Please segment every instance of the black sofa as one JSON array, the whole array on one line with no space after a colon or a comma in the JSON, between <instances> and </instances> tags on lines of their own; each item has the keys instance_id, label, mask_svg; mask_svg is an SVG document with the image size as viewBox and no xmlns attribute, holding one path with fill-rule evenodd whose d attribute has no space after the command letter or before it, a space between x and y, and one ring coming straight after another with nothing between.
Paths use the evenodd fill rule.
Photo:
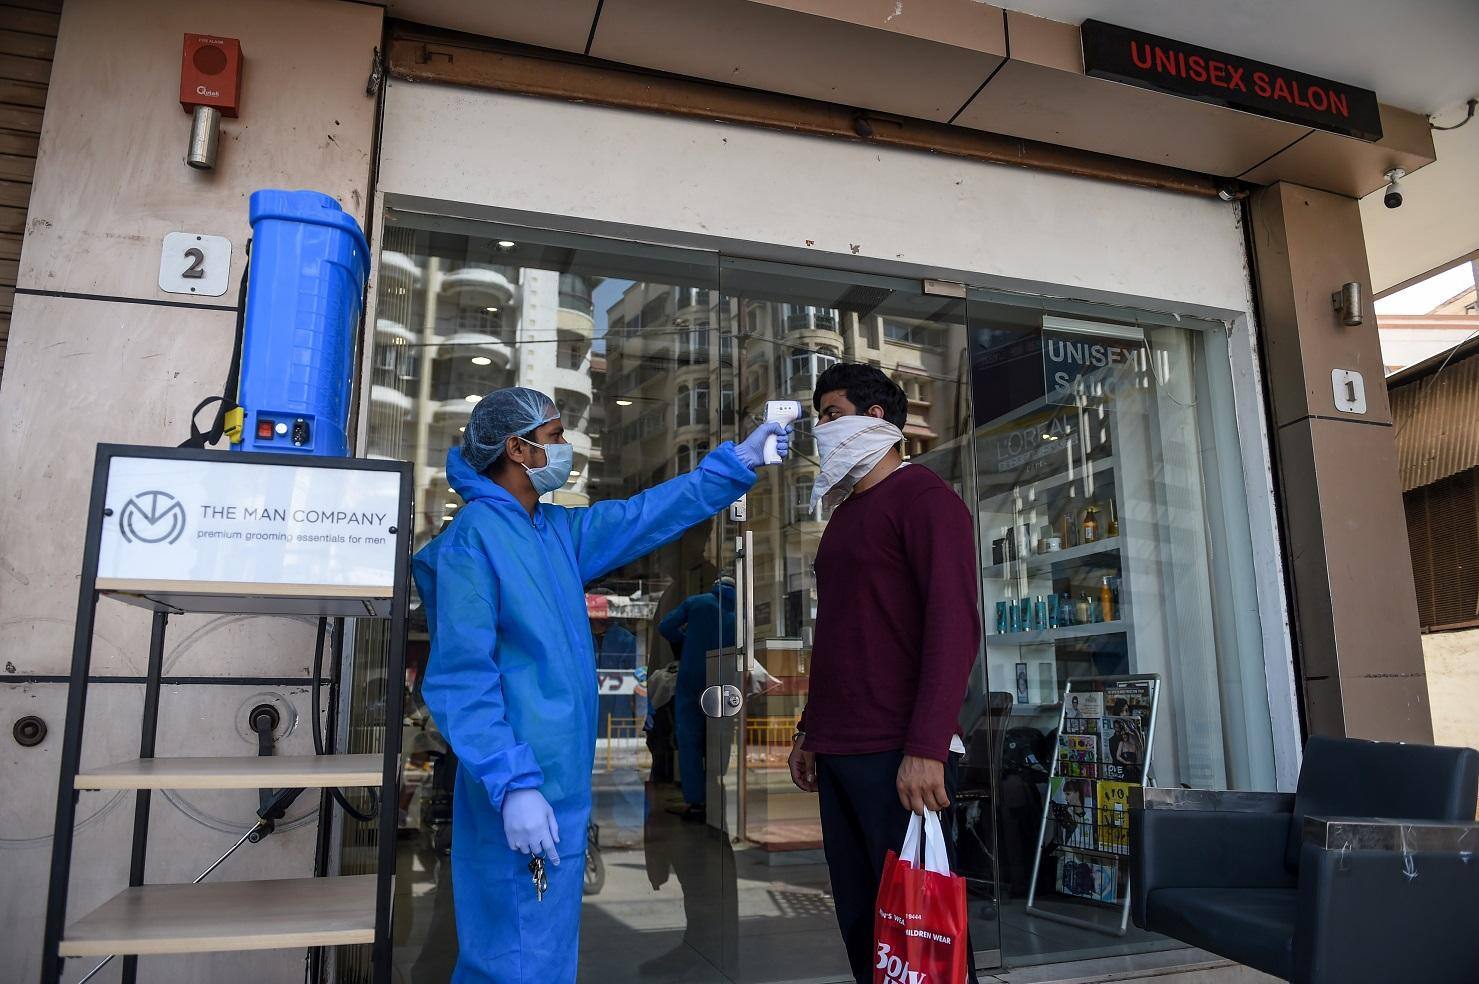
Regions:
<instances>
[{"instance_id":1,"label":"black sofa","mask_svg":"<svg viewBox=\"0 0 1479 984\"><path fill-rule=\"evenodd\" d=\"M1479 983L1479 824L1474 823L1479 774L1479 751L1314 736L1306 746L1296 795L1175 789L1137 789L1131 812L1131 902L1133 923L1299 984Z\"/></svg>"}]
</instances>

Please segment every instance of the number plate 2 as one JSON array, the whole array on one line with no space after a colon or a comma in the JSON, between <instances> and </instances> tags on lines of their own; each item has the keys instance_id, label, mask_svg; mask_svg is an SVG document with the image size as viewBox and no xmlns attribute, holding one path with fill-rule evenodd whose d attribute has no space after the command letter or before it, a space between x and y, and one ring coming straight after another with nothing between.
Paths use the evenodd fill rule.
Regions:
<instances>
[{"instance_id":1,"label":"number plate 2","mask_svg":"<svg viewBox=\"0 0 1479 984\"><path fill-rule=\"evenodd\" d=\"M183 232L171 232L164 237L158 282L159 290L170 293L216 297L224 295L228 289L232 256L232 243L224 237Z\"/></svg>"}]
</instances>

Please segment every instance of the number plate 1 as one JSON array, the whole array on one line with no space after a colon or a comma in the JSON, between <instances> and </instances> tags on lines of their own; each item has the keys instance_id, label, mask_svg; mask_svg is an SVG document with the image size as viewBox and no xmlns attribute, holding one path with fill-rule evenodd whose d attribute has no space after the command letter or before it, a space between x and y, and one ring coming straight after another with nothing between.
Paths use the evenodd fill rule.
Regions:
<instances>
[{"instance_id":1,"label":"number plate 1","mask_svg":"<svg viewBox=\"0 0 1479 984\"><path fill-rule=\"evenodd\" d=\"M232 243L224 237L182 232L171 232L164 237L158 283L160 291L181 294L217 297L224 295L228 289L232 256Z\"/></svg>"}]
</instances>

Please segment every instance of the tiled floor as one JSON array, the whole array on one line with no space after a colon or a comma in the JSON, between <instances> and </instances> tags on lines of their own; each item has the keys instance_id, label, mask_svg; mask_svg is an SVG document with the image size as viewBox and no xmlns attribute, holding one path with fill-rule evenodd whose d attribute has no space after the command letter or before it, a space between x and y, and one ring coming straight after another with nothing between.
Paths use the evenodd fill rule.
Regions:
<instances>
[{"instance_id":1,"label":"tiled floor","mask_svg":"<svg viewBox=\"0 0 1479 984\"><path fill-rule=\"evenodd\" d=\"M734 847L726 834L703 824L685 823L666 810L677 802L671 789L629 781L595 784L604 883L586 895L580 944L581 984L832 982L847 980L846 962L837 932L824 857L819 849L774 851L755 846ZM990 899L971 898L972 930L979 950L999 944L1009 963L1032 964L1048 958L1056 963L983 973L980 981L995 984L1044 984L1048 982L1153 981L1157 984L1246 984L1268 980L1157 938L1131 929L1124 937L1069 926L1027 913L1020 900L1003 905L999 919ZM402 839L396 918L397 979L408 984L442 984L449 980L457 952L447 856L432 853L419 837Z\"/></svg>"}]
</instances>

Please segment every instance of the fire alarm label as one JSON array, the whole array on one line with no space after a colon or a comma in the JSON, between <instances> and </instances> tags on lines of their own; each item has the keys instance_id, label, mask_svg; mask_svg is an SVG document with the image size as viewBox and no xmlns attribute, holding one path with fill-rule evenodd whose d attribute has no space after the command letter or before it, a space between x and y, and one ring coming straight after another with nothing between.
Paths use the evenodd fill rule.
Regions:
<instances>
[{"instance_id":1,"label":"fire alarm label","mask_svg":"<svg viewBox=\"0 0 1479 984\"><path fill-rule=\"evenodd\" d=\"M223 116L237 117L238 111L243 59L239 41L231 38L187 34L184 38L180 99L181 105L188 114L200 105L218 108Z\"/></svg>"}]
</instances>

